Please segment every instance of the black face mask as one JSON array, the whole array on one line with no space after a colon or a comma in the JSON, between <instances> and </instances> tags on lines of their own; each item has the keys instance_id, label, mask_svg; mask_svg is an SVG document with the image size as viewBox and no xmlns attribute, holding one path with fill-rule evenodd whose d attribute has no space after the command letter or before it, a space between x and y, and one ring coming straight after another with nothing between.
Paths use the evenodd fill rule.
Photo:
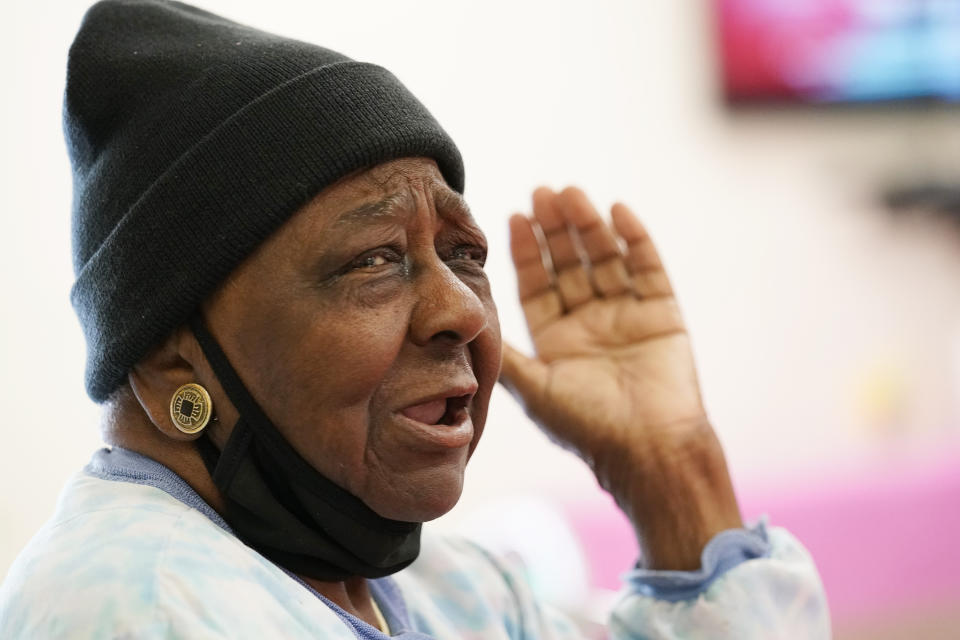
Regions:
<instances>
[{"instance_id":1,"label":"black face mask","mask_svg":"<svg viewBox=\"0 0 960 640\"><path fill-rule=\"evenodd\" d=\"M341 580L353 576L376 578L394 573L410 564L419 554L421 524L382 518L360 500L319 473L290 446L248 392L222 350L197 314L191 320L191 328L222 387L240 415L231 435L221 452L205 435L197 443L210 474L226 500L225 519L241 540L277 564L298 574L325 581Z\"/></svg>"}]
</instances>

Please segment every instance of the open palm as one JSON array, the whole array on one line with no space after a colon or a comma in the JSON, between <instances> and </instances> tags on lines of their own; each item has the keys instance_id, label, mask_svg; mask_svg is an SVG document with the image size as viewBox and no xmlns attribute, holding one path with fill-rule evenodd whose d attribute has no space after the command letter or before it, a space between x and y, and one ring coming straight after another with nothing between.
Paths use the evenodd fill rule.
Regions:
<instances>
[{"instance_id":1,"label":"open palm","mask_svg":"<svg viewBox=\"0 0 960 640\"><path fill-rule=\"evenodd\" d=\"M652 241L633 213L624 204L613 205L610 225L604 222L581 190L571 187L558 194L543 187L534 192L532 218L517 213L511 219L511 251L517 273L519 293L536 352L532 359L506 345L501 380L533 418L551 437L589 459L623 447L642 448L670 435L668 431L704 420L704 412L688 337L671 286Z\"/></svg>"}]
</instances>

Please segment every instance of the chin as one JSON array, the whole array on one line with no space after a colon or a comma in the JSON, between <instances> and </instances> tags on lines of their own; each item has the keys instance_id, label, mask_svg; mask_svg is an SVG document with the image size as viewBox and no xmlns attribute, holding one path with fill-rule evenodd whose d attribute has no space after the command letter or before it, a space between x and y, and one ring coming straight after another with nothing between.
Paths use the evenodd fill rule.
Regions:
<instances>
[{"instance_id":1,"label":"chin","mask_svg":"<svg viewBox=\"0 0 960 640\"><path fill-rule=\"evenodd\" d=\"M463 471L456 473L430 473L431 478L424 478L422 474L415 474L418 478L407 478L405 482L392 486L385 492L380 494L380 499L370 499L367 504L377 513L386 518L408 522L425 522L433 520L449 512L459 500L463 489ZM405 489L402 485L410 488Z\"/></svg>"}]
</instances>

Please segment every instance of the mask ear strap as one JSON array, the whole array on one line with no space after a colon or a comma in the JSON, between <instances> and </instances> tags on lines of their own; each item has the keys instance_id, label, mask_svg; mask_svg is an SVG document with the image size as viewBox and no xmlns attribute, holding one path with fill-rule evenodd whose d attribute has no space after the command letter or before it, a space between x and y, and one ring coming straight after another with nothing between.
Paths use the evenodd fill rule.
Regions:
<instances>
[{"instance_id":1,"label":"mask ear strap","mask_svg":"<svg viewBox=\"0 0 960 640\"><path fill-rule=\"evenodd\" d=\"M249 392L220 346L205 325L201 315L198 311L190 318L190 326L201 348L221 386L241 417L234 429L231 440L235 438L244 446L232 447L226 446L219 456L228 455L230 459L214 461L216 466L230 468L239 463L239 459L255 430L259 440L274 452L287 450L291 447L276 430L269 427L272 423ZM209 451L204 455L202 450L206 446L201 444L201 452L204 456L212 458ZM209 445L215 449L211 441Z\"/></svg>"},{"instance_id":2,"label":"mask ear strap","mask_svg":"<svg viewBox=\"0 0 960 640\"><path fill-rule=\"evenodd\" d=\"M240 414L250 416L255 421L267 419L265 415L249 393L242 381L218 343L206 327L201 314L197 312L190 318L190 327L221 386Z\"/></svg>"},{"instance_id":3,"label":"mask ear strap","mask_svg":"<svg viewBox=\"0 0 960 640\"><path fill-rule=\"evenodd\" d=\"M221 386L242 417L234 427L230 440L237 440L241 446L226 446L221 452L209 438L209 433L197 440L197 445L209 473L214 477L217 469L221 466L221 472L226 473L238 464L238 459L244 452L251 436L250 425L261 424L268 419L248 391L224 352L205 324L201 315L198 311L189 320L190 327ZM270 438L273 434L265 432L264 437Z\"/></svg>"},{"instance_id":4,"label":"mask ear strap","mask_svg":"<svg viewBox=\"0 0 960 640\"><path fill-rule=\"evenodd\" d=\"M217 466L221 457L221 452L212 441L209 435L209 430L196 440L195 444L202 458L204 464L212 479L216 472Z\"/></svg>"}]
</instances>

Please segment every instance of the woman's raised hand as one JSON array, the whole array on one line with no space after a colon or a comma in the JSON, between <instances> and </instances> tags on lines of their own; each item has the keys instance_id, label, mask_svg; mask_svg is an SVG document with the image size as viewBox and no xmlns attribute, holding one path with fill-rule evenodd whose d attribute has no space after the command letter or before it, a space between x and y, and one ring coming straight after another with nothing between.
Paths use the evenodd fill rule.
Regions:
<instances>
[{"instance_id":1,"label":"woman's raised hand","mask_svg":"<svg viewBox=\"0 0 960 640\"><path fill-rule=\"evenodd\" d=\"M593 469L602 485L614 495L637 529L647 566L658 568L697 568L701 548L715 532L742 525L722 453L704 410L689 340L667 273L650 238L636 216L623 204L613 205L608 226L580 189L570 187L558 194L544 187L533 192L533 217L516 214L510 219L511 251L516 270L520 297L536 353L532 359L505 344L501 380L543 430L560 444L577 452ZM537 226L545 247L537 240Z\"/></svg>"}]
</instances>

